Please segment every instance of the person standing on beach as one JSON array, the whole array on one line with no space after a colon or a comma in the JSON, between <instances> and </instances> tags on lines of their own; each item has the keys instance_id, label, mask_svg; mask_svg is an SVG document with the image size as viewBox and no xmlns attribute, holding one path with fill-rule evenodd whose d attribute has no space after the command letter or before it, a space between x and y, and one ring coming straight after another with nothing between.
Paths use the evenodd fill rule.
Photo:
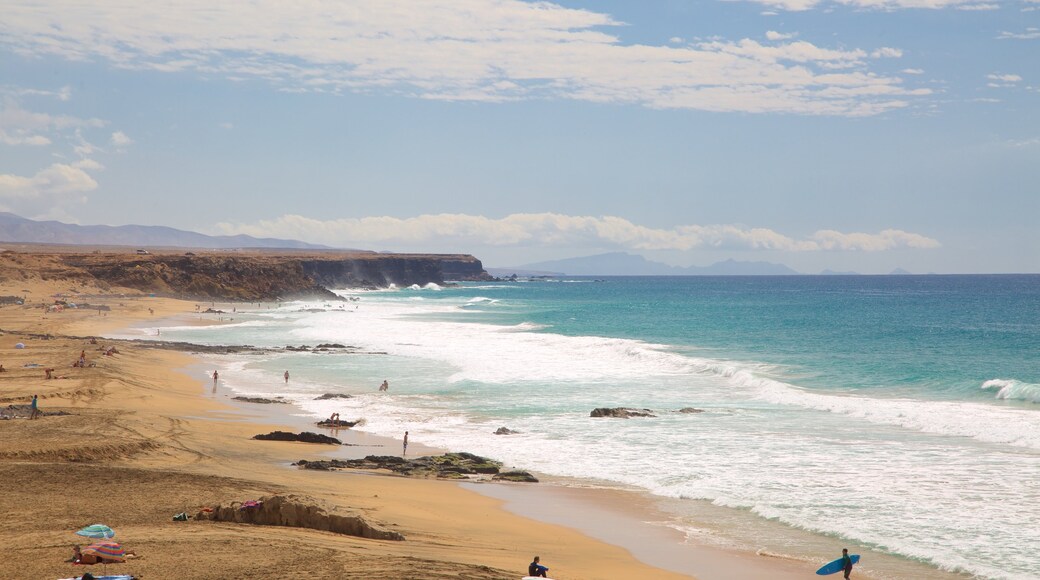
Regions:
<instances>
[{"instance_id":1,"label":"person standing on beach","mask_svg":"<svg viewBox=\"0 0 1040 580\"><path fill-rule=\"evenodd\" d=\"M215 386L219 378L219 375L217 370L214 370L212 376L214 383Z\"/></svg>"},{"instance_id":2,"label":"person standing on beach","mask_svg":"<svg viewBox=\"0 0 1040 580\"><path fill-rule=\"evenodd\" d=\"M39 415L38 401L38 397L34 394L32 397L30 405L31 406L31 410L30 414L29 419L37 419Z\"/></svg>"},{"instance_id":3,"label":"person standing on beach","mask_svg":"<svg viewBox=\"0 0 1040 580\"><path fill-rule=\"evenodd\" d=\"M284 373L284 379L286 384L288 383L290 376L289 372L287 369Z\"/></svg>"},{"instance_id":4,"label":"person standing on beach","mask_svg":"<svg viewBox=\"0 0 1040 580\"><path fill-rule=\"evenodd\" d=\"M852 560L848 554L848 549L843 547L842 554L842 569L844 572L844 579L847 580L849 579L853 566Z\"/></svg>"},{"instance_id":5,"label":"person standing on beach","mask_svg":"<svg viewBox=\"0 0 1040 580\"><path fill-rule=\"evenodd\" d=\"M407 451L409 435L409 434L407 430L404 435L403 442L403 450L402 455L406 455Z\"/></svg>"}]
</instances>

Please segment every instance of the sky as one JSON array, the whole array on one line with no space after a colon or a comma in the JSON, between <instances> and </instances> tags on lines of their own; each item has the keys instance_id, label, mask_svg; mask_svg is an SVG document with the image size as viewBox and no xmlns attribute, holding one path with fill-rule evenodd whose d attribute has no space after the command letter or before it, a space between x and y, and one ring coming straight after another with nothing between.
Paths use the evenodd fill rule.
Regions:
<instances>
[{"instance_id":1,"label":"sky","mask_svg":"<svg viewBox=\"0 0 1040 580\"><path fill-rule=\"evenodd\" d=\"M381 251L471 253L490 266L517 266L540 261L620 251L679 266L702 266L726 259L783 263L801 272L838 271L940 273L1040 272L1040 0L674 0L533 2L518 0L251 1L0 0L0 211L85 225L163 225L211 234L246 234Z\"/></svg>"}]
</instances>

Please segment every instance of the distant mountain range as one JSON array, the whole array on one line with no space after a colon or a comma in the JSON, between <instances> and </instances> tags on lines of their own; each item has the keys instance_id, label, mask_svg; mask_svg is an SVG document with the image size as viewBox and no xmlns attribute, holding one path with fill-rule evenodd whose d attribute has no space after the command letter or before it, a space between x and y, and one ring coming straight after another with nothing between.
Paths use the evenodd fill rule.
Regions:
<instances>
[{"instance_id":1,"label":"distant mountain range","mask_svg":"<svg viewBox=\"0 0 1040 580\"><path fill-rule=\"evenodd\" d=\"M591 256L533 263L515 268L489 268L488 272L501 272L496 274L500 276L515 272L519 275L530 275L530 271L545 274L555 273L574 276L622 276L627 275L660 276L731 275L798 275L798 272L782 264L759 261L752 262L728 260L703 267L694 266L686 267L679 267L649 260L642 256L621 252L615 252Z\"/></svg>"},{"instance_id":2,"label":"distant mountain range","mask_svg":"<svg viewBox=\"0 0 1040 580\"><path fill-rule=\"evenodd\" d=\"M102 225L84 226L53 221L36 221L5 212L0 212L0 242L55 244L203 248L221 249L238 248L321 249L332 249L327 246L318 245L292 240L269 238L256 238L248 235L214 236L162 226L142 226L138 225L108 226Z\"/></svg>"}]
</instances>

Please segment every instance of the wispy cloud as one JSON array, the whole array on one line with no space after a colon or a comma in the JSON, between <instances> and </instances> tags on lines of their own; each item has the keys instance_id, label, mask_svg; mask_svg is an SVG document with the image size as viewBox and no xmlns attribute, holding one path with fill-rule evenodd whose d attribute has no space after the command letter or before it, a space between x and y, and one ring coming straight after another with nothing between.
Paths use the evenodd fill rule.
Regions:
<instances>
[{"instance_id":1,"label":"wispy cloud","mask_svg":"<svg viewBox=\"0 0 1040 580\"><path fill-rule=\"evenodd\" d=\"M843 5L861 9L887 10L906 9L941 9L952 8L962 10L995 10L1000 8L998 4L984 0L744 0L790 11L801 11L835 5Z\"/></svg>"},{"instance_id":2,"label":"wispy cloud","mask_svg":"<svg viewBox=\"0 0 1040 580\"><path fill-rule=\"evenodd\" d=\"M425 247L436 244L455 245L460 244L502 246L583 246L637 250L691 250L701 248L806 252L830 250L853 251L881 251L902 248L937 248L940 242L923 235L892 229L874 233L844 233L833 230L821 230L804 239L796 239L766 228L750 228L734 225L682 225L667 229L642 226L620 217L573 216L550 213L514 214L498 219L477 215L455 214L423 215L411 218L373 217L354 219L320 220L297 215L285 215L276 219L249 224L221 223L216 226L221 233L292 238L342 247L374 246Z\"/></svg>"},{"instance_id":3,"label":"wispy cloud","mask_svg":"<svg viewBox=\"0 0 1040 580\"><path fill-rule=\"evenodd\" d=\"M501 101L554 98L698 110L865 116L904 107L926 91L905 88L901 78L871 71L863 58L880 49L831 49L803 41L762 48L742 39L691 45L630 45L609 32L622 24L606 13L567 8L548 2L525 2L518 0L458 0L447 4L414 0L352 1L316 0L303 4L271 0L214 3L207 0L154 1L116 0L89 3L55 0L44 6L33 0L6 1L0 25L0 42L19 53L56 55L69 59L103 59L119 67L165 71L193 71L236 79L261 79L287 91L378 92L446 100ZM957 4L967 0L919 0L926 3ZM810 7L815 1L788 1L782 4ZM881 49L885 56L897 56L893 49Z\"/></svg>"},{"instance_id":4,"label":"wispy cloud","mask_svg":"<svg viewBox=\"0 0 1040 580\"><path fill-rule=\"evenodd\" d=\"M1018 85L1023 79L1020 75L1015 74L996 73L987 75L988 82L987 86L991 88L1006 88L1017 87Z\"/></svg>"},{"instance_id":5,"label":"wispy cloud","mask_svg":"<svg viewBox=\"0 0 1040 580\"><path fill-rule=\"evenodd\" d=\"M997 38L1002 39L1031 40L1040 39L1040 28L1034 27L1027 27L1024 32L1016 32L1002 31Z\"/></svg>"}]
</instances>

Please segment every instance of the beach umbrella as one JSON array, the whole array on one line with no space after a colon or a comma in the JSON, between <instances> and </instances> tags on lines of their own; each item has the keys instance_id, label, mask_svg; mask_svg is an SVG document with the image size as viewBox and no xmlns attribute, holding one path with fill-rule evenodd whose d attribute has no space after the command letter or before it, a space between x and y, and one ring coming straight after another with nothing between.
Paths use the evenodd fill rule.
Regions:
<instances>
[{"instance_id":1,"label":"beach umbrella","mask_svg":"<svg viewBox=\"0 0 1040 580\"><path fill-rule=\"evenodd\" d=\"M81 554L90 554L100 558L103 566L103 574L107 574L107 563L125 562L126 558L126 554L121 545L115 542L105 541L94 543L81 550Z\"/></svg>"},{"instance_id":2,"label":"beach umbrella","mask_svg":"<svg viewBox=\"0 0 1040 580\"><path fill-rule=\"evenodd\" d=\"M95 524L86 527L74 533L78 535L94 539L108 539L114 537L115 533L110 527L102 524Z\"/></svg>"},{"instance_id":3,"label":"beach umbrella","mask_svg":"<svg viewBox=\"0 0 1040 580\"><path fill-rule=\"evenodd\" d=\"M125 551L119 543L108 541L96 542L82 549L82 554L91 554L109 561L116 562L125 562Z\"/></svg>"}]
</instances>

